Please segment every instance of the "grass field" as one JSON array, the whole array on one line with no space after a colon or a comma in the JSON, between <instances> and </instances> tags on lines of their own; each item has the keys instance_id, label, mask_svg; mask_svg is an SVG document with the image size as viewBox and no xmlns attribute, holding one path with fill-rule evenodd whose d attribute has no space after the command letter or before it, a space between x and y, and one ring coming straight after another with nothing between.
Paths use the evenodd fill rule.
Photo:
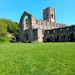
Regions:
<instances>
[{"instance_id":1,"label":"grass field","mask_svg":"<svg viewBox=\"0 0 75 75\"><path fill-rule=\"evenodd\" d=\"M61 42L63 43L0 43L0 75L75 75L75 43L65 43Z\"/></svg>"}]
</instances>

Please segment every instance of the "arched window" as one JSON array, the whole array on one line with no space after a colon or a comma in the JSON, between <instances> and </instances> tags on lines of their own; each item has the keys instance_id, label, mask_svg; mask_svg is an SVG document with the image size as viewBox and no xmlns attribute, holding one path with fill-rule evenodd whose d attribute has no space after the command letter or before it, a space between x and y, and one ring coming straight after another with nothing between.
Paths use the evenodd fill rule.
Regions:
<instances>
[{"instance_id":1,"label":"arched window","mask_svg":"<svg viewBox=\"0 0 75 75\"><path fill-rule=\"evenodd\" d=\"M48 38L47 37L46 42L50 42L50 39Z\"/></svg>"},{"instance_id":2,"label":"arched window","mask_svg":"<svg viewBox=\"0 0 75 75\"><path fill-rule=\"evenodd\" d=\"M27 15L24 17L23 23L24 21L24 29L29 29L29 19Z\"/></svg>"},{"instance_id":3,"label":"arched window","mask_svg":"<svg viewBox=\"0 0 75 75\"><path fill-rule=\"evenodd\" d=\"M24 21L28 21L28 17L27 14L24 18Z\"/></svg>"},{"instance_id":4,"label":"arched window","mask_svg":"<svg viewBox=\"0 0 75 75\"><path fill-rule=\"evenodd\" d=\"M27 33L25 36L24 34L25 40L25 42L28 42L29 41L29 37Z\"/></svg>"},{"instance_id":5,"label":"arched window","mask_svg":"<svg viewBox=\"0 0 75 75\"><path fill-rule=\"evenodd\" d=\"M52 19L53 18L53 14L51 14Z\"/></svg>"},{"instance_id":6,"label":"arched window","mask_svg":"<svg viewBox=\"0 0 75 75\"><path fill-rule=\"evenodd\" d=\"M70 41L74 42L72 41L74 41L74 36L73 31L70 35Z\"/></svg>"}]
</instances>

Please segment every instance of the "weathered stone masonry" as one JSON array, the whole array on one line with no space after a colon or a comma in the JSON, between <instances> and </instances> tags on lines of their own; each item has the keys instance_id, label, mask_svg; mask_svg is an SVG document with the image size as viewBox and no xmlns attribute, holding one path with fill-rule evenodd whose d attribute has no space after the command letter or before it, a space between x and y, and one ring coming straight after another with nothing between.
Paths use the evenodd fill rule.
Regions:
<instances>
[{"instance_id":1,"label":"weathered stone masonry","mask_svg":"<svg viewBox=\"0 0 75 75\"><path fill-rule=\"evenodd\" d=\"M50 34L46 34L47 30L51 31L52 30L56 30L56 28L60 29L61 28L65 29L64 28L68 26L64 24L62 24L56 23L55 9L48 7L45 9L43 9L43 20L39 20L37 19L33 16L27 12L25 11L22 15L20 20L20 24L21 30L19 35L20 41L25 42L39 42L48 41L49 38L49 41L56 41L52 38L53 39L50 39L50 35L52 37L55 37L49 33ZM24 18L27 16L26 21Z\"/></svg>"},{"instance_id":2,"label":"weathered stone masonry","mask_svg":"<svg viewBox=\"0 0 75 75\"><path fill-rule=\"evenodd\" d=\"M74 42L75 40L75 25L71 25L73 26L62 27L64 28L58 28L50 30L45 30L44 37L44 42Z\"/></svg>"}]
</instances>

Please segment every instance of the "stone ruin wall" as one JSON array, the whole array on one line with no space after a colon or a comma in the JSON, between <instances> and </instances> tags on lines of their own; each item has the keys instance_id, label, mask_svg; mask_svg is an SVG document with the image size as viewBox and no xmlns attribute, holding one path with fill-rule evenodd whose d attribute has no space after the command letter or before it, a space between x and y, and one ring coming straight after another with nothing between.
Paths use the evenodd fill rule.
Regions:
<instances>
[{"instance_id":1,"label":"stone ruin wall","mask_svg":"<svg viewBox=\"0 0 75 75\"><path fill-rule=\"evenodd\" d=\"M38 29L37 33L38 31L38 41L42 42L43 41L44 33L45 30L50 30L52 29L65 27L68 25L56 23L52 22L50 22L43 20L39 20L32 16L32 29Z\"/></svg>"},{"instance_id":2,"label":"stone ruin wall","mask_svg":"<svg viewBox=\"0 0 75 75\"><path fill-rule=\"evenodd\" d=\"M39 20L34 17L35 16L31 16L32 28L32 29L36 29L36 28L45 30L58 28L66 27L68 25L62 24L61 24L53 22L49 22L44 20ZM29 25L27 21L24 21L23 24L23 30L29 29Z\"/></svg>"},{"instance_id":3,"label":"stone ruin wall","mask_svg":"<svg viewBox=\"0 0 75 75\"><path fill-rule=\"evenodd\" d=\"M56 23L52 22L50 22L43 20L39 20L35 18L32 16L32 28L35 28L33 29L37 28L45 30L58 28L66 27L68 25Z\"/></svg>"},{"instance_id":4,"label":"stone ruin wall","mask_svg":"<svg viewBox=\"0 0 75 75\"><path fill-rule=\"evenodd\" d=\"M56 23L52 22L50 22L43 20L39 20L37 19L33 16L31 16L31 20L32 24L31 22L32 28L33 29L37 29L38 36L38 40L36 41L42 42L43 41L44 33L45 30L51 30L52 29L65 27L68 25ZM29 25L27 21L25 21L23 22L24 26L23 24L23 30L25 30L29 29Z\"/></svg>"},{"instance_id":5,"label":"stone ruin wall","mask_svg":"<svg viewBox=\"0 0 75 75\"><path fill-rule=\"evenodd\" d=\"M50 30L46 30L44 34L44 42L47 42L47 38L50 39L51 42L55 41L53 42L58 41L73 41L71 42L75 41L75 25L70 26L61 28L59 28ZM58 37L59 35L59 39ZM65 37L64 38L64 36L65 36ZM57 39L59 40L56 40Z\"/></svg>"},{"instance_id":6,"label":"stone ruin wall","mask_svg":"<svg viewBox=\"0 0 75 75\"><path fill-rule=\"evenodd\" d=\"M23 31L30 29L29 28L29 22L31 21L31 24L30 24L32 28L32 30L35 29L37 29L38 36L38 40L36 41L40 42L43 42L44 32L46 30L51 30L52 29L65 27L68 25L56 23L54 22L50 22L43 20L39 20L33 16L31 14L31 20L28 21L23 21Z\"/></svg>"}]
</instances>

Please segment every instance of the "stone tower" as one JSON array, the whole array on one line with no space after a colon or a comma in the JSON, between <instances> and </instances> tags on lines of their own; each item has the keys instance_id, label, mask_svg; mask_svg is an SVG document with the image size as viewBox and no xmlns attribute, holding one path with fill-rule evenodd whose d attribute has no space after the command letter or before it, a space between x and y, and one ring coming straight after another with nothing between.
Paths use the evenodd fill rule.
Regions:
<instances>
[{"instance_id":1,"label":"stone tower","mask_svg":"<svg viewBox=\"0 0 75 75\"><path fill-rule=\"evenodd\" d=\"M55 9L54 9L50 7L45 8L47 9L43 9L43 20L49 21L52 22L56 22L55 13Z\"/></svg>"}]
</instances>

